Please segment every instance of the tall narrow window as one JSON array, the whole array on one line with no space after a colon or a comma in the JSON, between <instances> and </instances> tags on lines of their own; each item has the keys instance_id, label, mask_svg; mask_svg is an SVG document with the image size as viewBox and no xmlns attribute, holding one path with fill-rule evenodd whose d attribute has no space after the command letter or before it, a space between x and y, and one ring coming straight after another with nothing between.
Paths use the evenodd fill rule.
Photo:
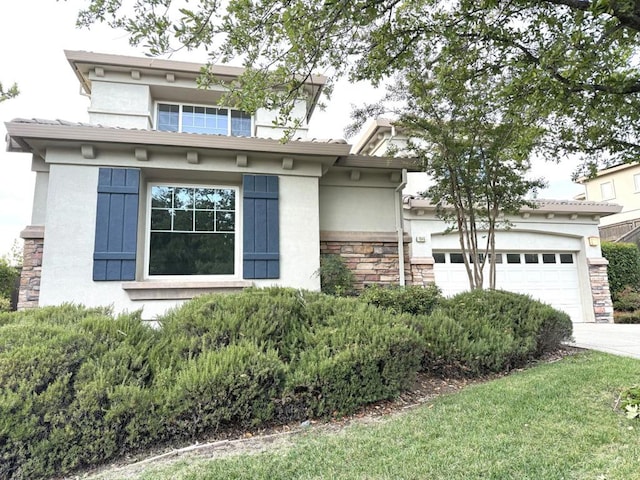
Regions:
<instances>
[{"instance_id":1,"label":"tall narrow window","mask_svg":"<svg viewBox=\"0 0 640 480\"><path fill-rule=\"evenodd\" d=\"M615 192L614 190L613 181L608 181L610 182L605 182L600 185L601 191L602 200L608 200L615 199Z\"/></svg>"}]
</instances>

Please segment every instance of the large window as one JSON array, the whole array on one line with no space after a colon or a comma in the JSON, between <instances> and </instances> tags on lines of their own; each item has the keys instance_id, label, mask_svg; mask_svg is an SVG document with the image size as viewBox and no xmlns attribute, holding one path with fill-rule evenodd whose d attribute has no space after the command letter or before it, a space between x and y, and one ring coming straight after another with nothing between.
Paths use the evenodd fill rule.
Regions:
<instances>
[{"instance_id":1,"label":"large window","mask_svg":"<svg viewBox=\"0 0 640 480\"><path fill-rule=\"evenodd\" d=\"M237 188L215 187L164 185L150 185L150 224L148 260L148 276L175 275L232 275L236 273L237 240L236 236Z\"/></svg>"},{"instance_id":2,"label":"large window","mask_svg":"<svg viewBox=\"0 0 640 480\"><path fill-rule=\"evenodd\" d=\"M159 103L158 106L156 130L195 133L240 136L252 136L251 115L242 111L216 107L188 105Z\"/></svg>"}]
</instances>

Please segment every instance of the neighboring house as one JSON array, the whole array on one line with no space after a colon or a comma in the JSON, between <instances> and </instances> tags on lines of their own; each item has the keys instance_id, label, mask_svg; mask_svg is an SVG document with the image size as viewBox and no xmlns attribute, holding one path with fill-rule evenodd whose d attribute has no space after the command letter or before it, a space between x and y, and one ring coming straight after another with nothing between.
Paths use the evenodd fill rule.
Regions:
<instances>
[{"instance_id":1,"label":"neighboring house","mask_svg":"<svg viewBox=\"0 0 640 480\"><path fill-rule=\"evenodd\" d=\"M21 233L25 241L24 267L21 281L20 308L71 302L93 305L112 304L116 310L143 309L143 318L150 318L199 293L236 290L249 286L277 285L317 290L320 286L317 274L321 252L347 251L361 288L365 282L386 283L411 282L411 272L404 272L404 241L401 218L403 185L411 162L400 159L354 156L344 141L322 141L305 138L308 123L326 79L312 76L305 84L306 97L297 101L296 110L305 120L289 143L281 143L282 130L273 126L274 113L261 109L254 115L216 105L222 89L202 90L195 85L201 66L191 63L72 51L65 54L90 102L88 124L18 119L6 123L8 150L32 153L32 168L36 173L32 223ZM223 80L232 80L242 69L216 66L214 73Z\"/></svg>"},{"instance_id":2,"label":"neighboring house","mask_svg":"<svg viewBox=\"0 0 640 480\"><path fill-rule=\"evenodd\" d=\"M601 170L592 178L582 177L577 181L585 186L584 199L590 201L604 201L616 203L622 206L622 210L618 213L600 219L600 234L602 239L613 241L633 236L633 231L640 229L640 164L634 163L614 166Z\"/></svg>"},{"instance_id":3,"label":"neighboring house","mask_svg":"<svg viewBox=\"0 0 640 480\"><path fill-rule=\"evenodd\" d=\"M425 285L435 281L447 295L467 288L456 235L450 234L427 201L402 194L415 192L426 180L410 159L381 157L390 143L401 149L407 142L389 122L375 121L354 149L343 141L323 141L306 138L308 123L326 79L312 76L305 84L305 97L297 101L296 112L304 120L288 143L279 142L284 130L273 127L274 113L261 108L255 115L217 105L223 89L201 90L196 85L201 65L174 61L70 51L65 53L85 93L90 97L89 124L17 119L7 123L7 150L31 153L36 179L31 223L22 233L26 245L18 308L74 302L91 306L112 304L116 310L142 309L143 318L151 318L197 294L238 290L246 287L274 285L319 290L320 254L340 254L355 274L357 289L373 283ZM599 250L597 225L600 218L620 210L615 205L592 202L541 202L538 209L523 209L511 229L497 234L499 287L528 293L570 313L574 321L612 321L612 311L604 260ZM213 71L222 80L233 80L243 70L222 65Z\"/></svg>"},{"instance_id":4,"label":"neighboring house","mask_svg":"<svg viewBox=\"0 0 640 480\"><path fill-rule=\"evenodd\" d=\"M607 261L602 256L599 244L598 222L620 211L620 206L608 203L588 201L584 202L559 200L536 200L536 208L523 207L519 215L508 218L511 228L498 230L496 237L497 274L497 287L530 295L570 314L574 322L611 322L613 313L606 271ZM425 278L429 275L447 296L469 289L469 285L457 233L449 231L449 226L436 215L436 208L423 198L412 195L427 188L429 180L424 172L408 173L412 188L404 198L404 230L410 237L410 266L421 265ZM369 152L384 155L387 151L385 141L395 142L394 149L407 140L397 133L386 119L372 122L365 130L366 134L356 145L354 154Z\"/></svg>"}]
</instances>

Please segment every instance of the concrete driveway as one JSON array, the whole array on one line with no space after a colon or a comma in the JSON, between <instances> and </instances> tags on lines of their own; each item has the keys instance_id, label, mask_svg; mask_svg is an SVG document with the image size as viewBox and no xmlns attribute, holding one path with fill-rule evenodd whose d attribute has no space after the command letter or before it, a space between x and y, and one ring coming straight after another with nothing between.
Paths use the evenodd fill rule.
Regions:
<instances>
[{"instance_id":1,"label":"concrete driveway","mask_svg":"<svg viewBox=\"0 0 640 480\"><path fill-rule=\"evenodd\" d=\"M578 347L601 351L618 355L632 357L640 359L640 324L633 325L621 324L573 323L573 336L575 341L569 344Z\"/></svg>"}]
</instances>

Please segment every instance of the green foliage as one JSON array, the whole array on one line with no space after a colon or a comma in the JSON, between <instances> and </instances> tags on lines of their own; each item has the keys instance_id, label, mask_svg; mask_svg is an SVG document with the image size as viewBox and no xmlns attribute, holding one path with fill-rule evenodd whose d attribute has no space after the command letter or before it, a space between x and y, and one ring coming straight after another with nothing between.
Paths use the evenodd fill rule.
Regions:
<instances>
[{"instance_id":1,"label":"green foliage","mask_svg":"<svg viewBox=\"0 0 640 480\"><path fill-rule=\"evenodd\" d=\"M640 292L628 286L622 290L618 292L613 303L615 313L616 312L629 312L640 311Z\"/></svg>"},{"instance_id":2,"label":"green foliage","mask_svg":"<svg viewBox=\"0 0 640 480\"><path fill-rule=\"evenodd\" d=\"M349 269L341 256L336 254L321 255L320 262L320 267L317 273L320 278L322 292L331 295L350 295L353 291L354 275Z\"/></svg>"},{"instance_id":3,"label":"green foliage","mask_svg":"<svg viewBox=\"0 0 640 480\"><path fill-rule=\"evenodd\" d=\"M387 308L398 314L401 313L408 313L414 315L429 315L438 304L442 298L440 289L435 284L431 284L425 287L419 286L381 286L376 284L364 289L359 298L363 301L379 307Z\"/></svg>"},{"instance_id":4,"label":"green foliage","mask_svg":"<svg viewBox=\"0 0 640 480\"><path fill-rule=\"evenodd\" d=\"M459 294L442 302L441 306L430 316L416 316L411 319L412 325L425 340L427 351L423 364L423 369L441 374L470 376L506 370L519 366L534 358L558 348L561 342L569 339L572 332L571 319L565 314L523 295L503 291L477 290Z\"/></svg>"},{"instance_id":5,"label":"green foliage","mask_svg":"<svg viewBox=\"0 0 640 480\"><path fill-rule=\"evenodd\" d=\"M602 242L601 248L603 256L609 261L608 270L609 287L614 301L618 300L618 295L624 291L626 287L631 287L631 289L636 289L640 288L640 253L636 244L630 243L624 243Z\"/></svg>"},{"instance_id":6,"label":"green foliage","mask_svg":"<svg viewBox=\"0 0 640 480\"><path fill-rule=\"evenodd\" d=\"M623 408L626 414L627 418L632 419L636 418L640 418L640 385L635 385L628 388L622 392L621 397L621 408Z\"/></svg>"},{"instance_id":7,"label":"green foliage","mask_svg":"<svg viewBox=\"0 0 640 480\"><path fill-rule=\"evenodd\" d=\"M5 90L1 82L0 85L0 103L9 99L16 97L19 93L18 86L14 83L9 89Z\"/></svg>"},{"instance_id":8,"label":"green foliage","mask_svg":"<svg viewBox=\"0 0 640 480\"><path fill-rule=\"evenodd\" d=\"M614 320L614 323L619 324L640 324L640 309L635 311L625 311L619 312L615 311L613 316Z\"/></svg>"},{"instance_id":9,"label":"green foliage","mask_svg":"<svg viewBox=\"0 0 640 480\"><path fill-rule=\"evenodd\" d=\"M9 264L6 259L0 257L0 298L8 298L10 299L15 289L17 279L19 275L19 272L17 268Z\"/></svg>"}]
</instances>

